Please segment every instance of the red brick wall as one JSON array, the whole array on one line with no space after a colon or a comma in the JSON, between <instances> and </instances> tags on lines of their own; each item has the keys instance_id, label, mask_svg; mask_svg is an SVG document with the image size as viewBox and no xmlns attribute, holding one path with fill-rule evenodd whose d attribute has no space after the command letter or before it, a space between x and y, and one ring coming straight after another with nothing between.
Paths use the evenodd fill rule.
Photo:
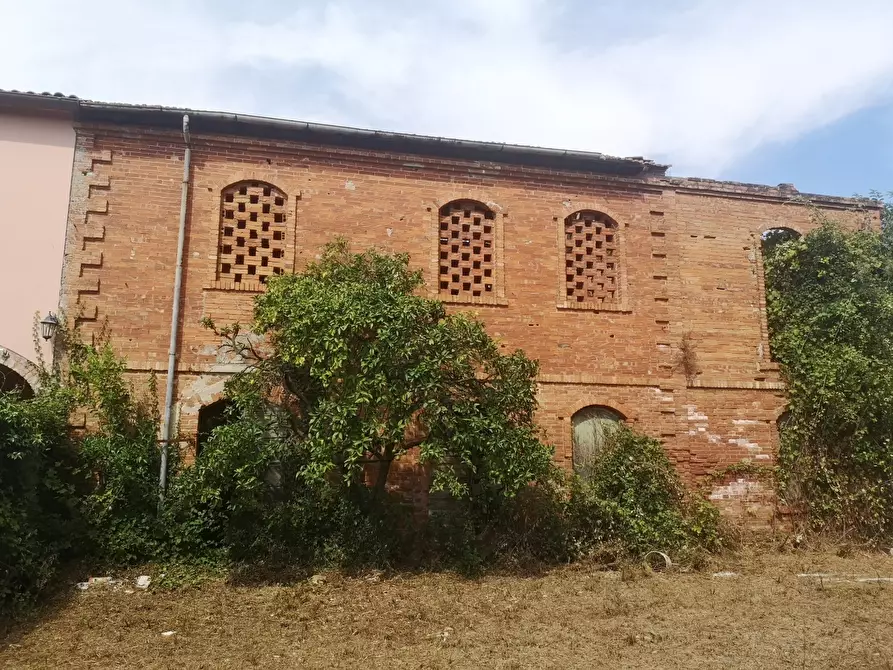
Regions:
<instances>
[{"instance_id":1,"label":"red brick wall","mask_svg":"<svg viewBox=\"0 0 893 670\"><path fill-rule=\"evenodd\" d=\"M768 359L759 242L761 231L779 225L805 231L811 226L809 208L790 202L791 190L667 178L641 180L496 164L382 154L316 146L194 136L177 389L183 431L194 432L198 408L218 397L231 363L218 355L216 339L199 324L206 315L221 323L250 320L253 292L215 289L220 197L223 187L245 178L267 181L288 194L290 234L287 268L300 269L337 235L347 236L356 250L372 246L411 254L411 262L425 272L431 294L437 295L438 207L454 199L472 198L495 210L498 299L452 306L476 311L507 350L519 347L541 362L540 422L561 463L570 464L572 414L591 403L612 406L647 433L660 437L685 476L694 478L745 458L771 462L776 444L774 421L785 403L776 366ZM86 330L107 318L116 348L128 357L132 371L165 370L176 250L183 144L179 135L87 126L78 131L63 292L69 314L80 311ZM568 309L564 301L564 218L578 209L597 209L619 222L620 304L602 312ZM686 376L678 364L682 337L689 332L699 374ZM855 203L827 198L819 204L854 226L866 215L844 211Z\"/></svg>"}]
</instances>

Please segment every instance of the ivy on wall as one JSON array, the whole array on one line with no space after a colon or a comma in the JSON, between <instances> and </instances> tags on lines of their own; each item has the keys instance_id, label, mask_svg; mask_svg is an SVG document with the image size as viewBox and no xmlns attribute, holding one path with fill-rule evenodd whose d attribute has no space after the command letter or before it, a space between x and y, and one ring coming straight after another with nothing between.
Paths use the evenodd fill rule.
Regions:
<instances>
[{"instance_id":1,"label":"ivy on wall","mask_svg":"<svg viewBox=\"0 0 893 670\"><path fill-rule=\"evenodd\" d=\"M772 350L788 386L789 406L781 425L780 492L785 500L802 513L810 527L877 542L893 537L893 232L890 225L892 208L886 206L883 230L846 231L836 223L819 217L820 226L802 238L789 238L764 244L767 293L767 311Z\"/></svg>"}]
</instances>

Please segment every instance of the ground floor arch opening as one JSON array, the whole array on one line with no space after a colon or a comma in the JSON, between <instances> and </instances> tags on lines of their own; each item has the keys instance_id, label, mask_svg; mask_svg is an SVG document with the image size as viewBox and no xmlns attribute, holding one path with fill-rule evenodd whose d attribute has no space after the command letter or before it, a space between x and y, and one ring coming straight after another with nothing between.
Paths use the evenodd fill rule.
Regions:
<instances>
[{"instance_id":1,"label":"ground floor arch opening","mask_svg":"<svg viewBox=\"0 0 893 670\"><path fill-rule=\"evenodd\" d=\"M572 417L573 445L573 465L574 471L585 479L589 476L599 456L603 452L609 441L613 432L625 421L626 417L614 408L601 405L590 405L575 412Z\"/></svg>"},{"instance_id":2,"label":"ground floor arch opening","mask_svg":"<svg viewBox=\"0 0 893 670\"><path fill-rule=\"evenodd\" d=\"M225 397L204 406L198 411L198 425L196 437L196 449L195 454L196 458L200 457L203 448L210 439L214 430L219 427L231 423L237 417L237 411L233 402Z\"/></svg>"}]
</instances>

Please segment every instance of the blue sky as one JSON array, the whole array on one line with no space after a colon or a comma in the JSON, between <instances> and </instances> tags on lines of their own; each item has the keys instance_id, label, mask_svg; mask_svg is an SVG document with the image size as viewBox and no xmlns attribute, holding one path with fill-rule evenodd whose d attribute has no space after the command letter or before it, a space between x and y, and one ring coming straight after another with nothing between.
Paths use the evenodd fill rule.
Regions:
<instances>
[{"instance_id":1,"label":"blue sky","mask_svg":"<svg viewBox=\"0 0 893 670\"><path fill-rule=\"evenodd\" d=\"M849 196L854 194L868 195L871 190L886 192L893 191L893 104L880 104L853 113L838 121L786 142L767 144L743 157L721 172L720 178L733 180L774 184L789 181L794 183L803 192Z\"/></svg>"},{"instance_id":2,"label":"blue sky","mask_svg":"<svg viewBox=\"0 0 893 670\"><path fill-rule=\"evenodd\" d=\"M893 1L885 0L425 0L91 0L89 12L70 0L0 0L5 31L0 46L0 88L60 91L91 99L224 110L438 135L645 156L674 165L671 173L773 184L792 181L801 191L846 195L893 188Z\"/></svg>"}]
</instances>

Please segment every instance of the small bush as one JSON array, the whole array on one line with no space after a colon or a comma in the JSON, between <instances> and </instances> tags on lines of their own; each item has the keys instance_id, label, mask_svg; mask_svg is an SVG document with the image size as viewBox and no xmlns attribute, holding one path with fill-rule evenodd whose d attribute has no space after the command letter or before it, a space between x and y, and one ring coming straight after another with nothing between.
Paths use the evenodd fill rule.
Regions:
<instances>
[{"instance_id":1,"label":"small bush","mask_svg":"<svg viewBox=\"0 0 893 670\"><path fill-rule=\"evenodd\" d=\"M80 530L76 505L78 488L73 474L75 453L67 436L67 426L71 403L71 396L48 380L46 386L31 399L25 400L16 393L0 394L0 614L16 611L31 601L52 578L60 563L72 553Z\"/></svg>"},{"instance_id":2,"label":"small bush","mask_svg":"<svg viewBox=\"0 0 893 670\"><path fill-rule=\"evenodd\" d=\"M576 518L571 525L581 535L577 543L582 546L595 542L617 542L633 553L643 553L657 548L687 552L698 548L715 549L720 545L719 512L714 506L686 489L660 443L654 439L637 433L627 427L620 427L596 462L588 482L579 482L571 488L569 512Z\"/></svg>"},{"instance_id":3,"label":"small bush","mask_svg":"<svg viewBox=\"0 0 893 670\"><path fill-rule=\"evenodd\" d=\"M458 505L457 509L436 519L429 530L429 561L454 564L466 571L474 571L491 564L520 566L535 563L568 562L585 558L608 560L640 556L651 550L669 551L680 561L694 560L700 552L717 550L723 545L718 510L707 501L686 489L659 442L621 426L611 437L605 449L593 462L586 480L554 469L551 475L483 513L468 505Z\"/></svg>"},{"instance_id":4,"label":"small bush","mask_svg":"<svg viewBox=\"0 0 893 670\"><path fill-rule=\"evenodd\" d=\"M91 553L114 564L123 564L143 561L155 556L165 537L157 514L160 452L157 440L159 425L154 377L145 393L138 396L124 378L124 361L116 356L108 342L95 347L78 344L69 351L70 382L79 404L88 408L96 425L80 441L80 471L91 480L92 486L82 501L83 514L89 526L92 542ZM171 468L176 471L176 453Z\"/></svg>"},{"instance_id":5,"label":"small bush","mask_svg":"<svg viewBox=\"0 0 893 670\"><path fill-rule=\"evenodd\" d=\"M396 554L395 548L400 534L387 501L377 501L369 489L345 487L341 482L309 482L300 475L307 459L303 443L290 441L277 431L275 418L243 411L242 417L230 424L217 428L196 463L177 476L169 492L166 513L170 552L181 557L193 557L218 552L234 563L255 563L306 568L363 566L389 564Z\"/></svg>"}]
</instances>

